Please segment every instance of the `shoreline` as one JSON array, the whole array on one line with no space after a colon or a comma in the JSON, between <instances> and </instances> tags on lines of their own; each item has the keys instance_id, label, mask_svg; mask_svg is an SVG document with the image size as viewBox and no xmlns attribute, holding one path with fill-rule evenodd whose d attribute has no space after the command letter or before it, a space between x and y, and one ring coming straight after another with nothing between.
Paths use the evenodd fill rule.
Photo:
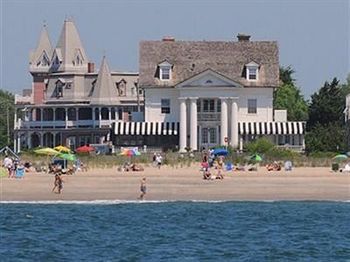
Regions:
<instances>
[{"instance_id":1,"label":"shoreline","mask_svg":"<svg viewBox=\"0 0 350 262\"><path fill-rule=\"evenodd\" d=\"M100 202L125 203L179 201L213 202L222 201L257 201L261 202L280 201L337 201L346 202L350 201L350 173L331 172L329 168L305 168L295 168L291 171L281 171L269 172L263 167L259 167L258 171L228 171L224 172L225 179L211 181L203 180L198 166L175 168L164 166L160 170L148 166L145 171L137 172L117 172L115 168L111 169L94 169L87 172L79 172L72 176L62 176L65 181L62 194L55 194L51 192L53 186L54 176L50 174L34 173L27 173L23 179L17 179L4 177L0 178L0 203L6 203L6 201L24 201L28 203L29 201L76 202L82 201L86 203ZM141 177L147 177L147 192L145 201L137 200L140 193L140 181Z\"/></svg>"}]
</instances>

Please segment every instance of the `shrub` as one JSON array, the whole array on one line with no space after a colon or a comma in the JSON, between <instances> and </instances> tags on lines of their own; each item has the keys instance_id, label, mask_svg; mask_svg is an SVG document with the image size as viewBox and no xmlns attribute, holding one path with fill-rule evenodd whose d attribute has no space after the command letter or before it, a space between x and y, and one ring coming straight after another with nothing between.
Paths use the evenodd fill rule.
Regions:
<instances>
[{"instance_id":1,"label":"shrub","mask_svg":"<svg viewBox=\"0 0 350 262\"><path fill-rule=\"evenodd\" d=\"M251 153L258 153L263 154L274 148L274 144L267 139L265 138L260 138L248 143L247 143L245 147L248 152Z\"/></svg>"}]
</instances>

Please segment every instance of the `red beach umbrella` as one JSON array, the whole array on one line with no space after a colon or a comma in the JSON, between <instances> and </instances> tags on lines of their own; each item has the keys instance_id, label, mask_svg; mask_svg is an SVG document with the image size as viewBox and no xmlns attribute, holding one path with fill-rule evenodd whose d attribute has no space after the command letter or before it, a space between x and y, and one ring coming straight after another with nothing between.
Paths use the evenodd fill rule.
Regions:
<instances>
[{"instance_id":1,"label":"red beach umbrella","mask_svg":"<svg viewBox=\"0 0 350 262\"><path fill-rule=\"evenodd\" d=\"M86 145L76 148L75 152L76 151L78 153L88 153L96 150L95 149L95 148L91 146Z\"/></svg>"}]
</instances>

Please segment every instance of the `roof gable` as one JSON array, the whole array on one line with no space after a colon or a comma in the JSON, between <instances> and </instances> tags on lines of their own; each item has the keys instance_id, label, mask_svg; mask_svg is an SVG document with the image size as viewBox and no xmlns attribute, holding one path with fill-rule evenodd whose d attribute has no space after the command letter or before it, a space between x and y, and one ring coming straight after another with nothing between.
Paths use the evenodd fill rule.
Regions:
<instances>
[{"instance_id":1,"label":"roof gable","mask_svg":"<svg viewBox=\"0 0 350 262\"><path fill-rule=\"evenodd\" d=\"M177 88L190 88L188 87L211 88L225 87L232 88L242 88L242 85L239 83L210 69L208 69L204 71L183 81L175 86Z\"/></svg>"},{"instance_id":2,"label":"roof gable","mask_svg":"<svg viewBox=\"0 0 350 262\"><path fill-rule=\"evenodd\" d=\"M105 57L103 57L98 75L96 82L93 86L93 90L91 90L91 98L90 100L91 104L102 105L115 105L118 100L118 93L116 89L115 84L112 79L112 77Z\"/></svg>"},{"instance_id":3,"label":"roof gable","mask_svg":"<svg viewBox=\"0 0 350 262\"><path fill-rule=\"evenodd\" d=\"M59 50L61 54L61 58L62 62L60 66L55 70L60 71L72 71L87 72L87 67L88 59L81 41L79 34L75 25L73 21L69 20L65 20L59 39L57 43L56 50ZM77 57L79 57L79 63L77 63Z\"/></svg>"}]
</instances>

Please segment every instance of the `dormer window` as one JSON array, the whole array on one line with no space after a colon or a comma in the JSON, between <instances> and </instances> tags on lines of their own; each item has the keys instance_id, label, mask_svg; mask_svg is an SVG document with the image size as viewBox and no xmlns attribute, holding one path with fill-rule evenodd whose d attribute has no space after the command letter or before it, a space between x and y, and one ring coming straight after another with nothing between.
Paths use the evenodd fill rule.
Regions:
<instances>
[{"instance_id":1,"label":"dormer window","mask_svg":"<svg viewBox=\"0 0 350 262\"><path fill-rule=\"evenodd\" d=\"M246 65L246 79L250 81L254 81L258 80L258 76L259 66L258 64L254 62L250 62L250 63Z\"/></svg>"},{"instance_id":2,"label":"dormer window","mask_svg":"<svg viewBox=\"0 0 350 262\"><path fill-rule=\"evenodd\" d=\"M56 83L55 91L54 92L54 96L57 98L63 97L63 89L64 83L60 80L59 79Z\"/></svg>"},{"instance_id":3,"label":"dormer window","mask_svg":"<svg viewBox=\"0 0 350 262\"><path fill-rule=\"evenodd\" d=\"M164 81L168 81L171 80L172 74L172 66L169 62L165 61L158 65L159 69L159 74L160 80Z\"/></svg>"}]
</instances>

